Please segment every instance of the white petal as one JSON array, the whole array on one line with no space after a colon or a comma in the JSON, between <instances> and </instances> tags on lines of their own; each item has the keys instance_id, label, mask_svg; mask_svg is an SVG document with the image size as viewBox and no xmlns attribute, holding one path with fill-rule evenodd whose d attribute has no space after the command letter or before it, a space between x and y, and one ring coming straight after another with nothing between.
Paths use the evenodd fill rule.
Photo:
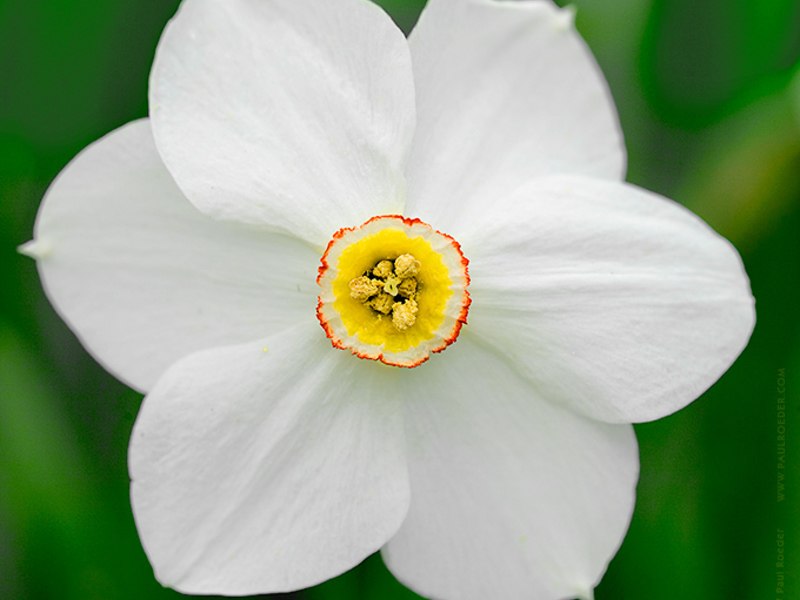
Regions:
<instances>
[{"instance_id":1,"label":"white petal","mask_svg":"<svg viewBox=\"0 0 800 600\"><path fill-rule=\"evenodd\" d=\"M129 455L133 509L142 541L160 582L187 593L238 595L286 591L313 585L350 569L381 546L398 530L410 502L400 405L377 393L384 370L331 348L318 325L287 331L261 343L201 352L183 360L167 371L145 400L134 429Z\"/></svg>"},{"instance_id":2,"label":"white petal","mask_svg":"<svg viewBox=\"0 0 800 600\"><path fill-rule=\"evenodd\" d=\"M34 247L41 276L51 302L89 350L108 369L136 389L147 390L171 363L192 352L210 347L258 339L305 319L313 320L317 290L314 281L320 256L300 240L244 226L221 223L201 214L182 196L160 159L154 145L148 121L142 120L125 126L85 149L59 176L46 195L37 218Z\"/></svg>"},{"instance_id":3,"label":"white petal","mask_svg":"<svg viewBox=\"0 0 800 600\"><path fill-rule=\"evenodd\" d=\"M487 208L472 230L458 238L470 263L472 305L468 319L473 332L508 357L542 394L572 406L592 417L613 422L637 422L659 418L678 410L699 396L725 372L746 345L754 324L754 302L740 258L733 246L681 205L631 185L572 177L539 180Z\"/></svg>"},{"instance_id":4,"label":"white petal","mask_svg":"<svg viewBox=\"0 0 800 600\"><path fill-rule=\"evenodd\" d=\"M508 368L503 360L462 333L462 339L440 356L418 368L421 376L413 378L406 394L412 399L407 412L411 506L402 527L382 551L387 566L401 581L425 597L441 600L557 600L576 597L587 598L621 543L632 515L638 471L637 443L631 426L596 422L544 401L534 388Z\"/></svg>"},{"instance_id":5,"label":"white petal","mask_svg":"<svg viewBox=\"0 0 800 600\"><path fill-rule=\"evenodd\" d=\"M363 0L185 0L161 39L151 76L150 105L158 147L177 183L195 205L215 217L264 224L290 231L322 246L339 227L358 225L374 215L402 211L405 198L404 166L414 129L414 97L409 50L403 35L380 8Z\"/></svg>"},{"instance_id":6,"label":"white petal","mask_svg":"<svg viewBox=\"0 0 800 600\"><path fill-rule=\"evenodd\" d=\"M417 216L449 232L457 230L459 219L470 219L470 209L501 196L534 177L560 173L573 173L620 180L625 172L625 150L615 108L604 78L588 49L572 25L572 12L556 8L550 1L430 0L410 38L417 95L418 129L408 167L409 206L405 214Z\"/></svg>"}]
</instances>

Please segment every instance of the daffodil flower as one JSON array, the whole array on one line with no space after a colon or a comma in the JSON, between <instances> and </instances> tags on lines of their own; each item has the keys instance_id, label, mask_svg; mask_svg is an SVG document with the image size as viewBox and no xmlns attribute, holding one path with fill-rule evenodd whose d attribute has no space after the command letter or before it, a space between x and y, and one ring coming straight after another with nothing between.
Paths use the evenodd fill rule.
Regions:
<instances>
[{"instance_id":1,"label":"daffodil flower","mask_svg":"<svg viewBox=\"0 0 800 600\"><path fill-rule=\"evenodd\" d=\"M753 298L737 251L698 218L672 201L623 182L626 160L620 128L607 86L567 12L544 0L430 0L408 40L381 9L365 0L185 0L161 38L150 80L150 118L126 125L85 149L60 175L43 200L33 240L21 249L36 258L49 298L89 351L118 378L146 394L130 443L131 498L139 535L159 581L184 592L238 595L295 590L335 577L378 550L397 579L425 597L450 600L588 598L621 543L632 515L638 471L637 445L631 423L660 418L689 404L721 376L745 346L754 323Z\"/></svg>"}]
</instances>

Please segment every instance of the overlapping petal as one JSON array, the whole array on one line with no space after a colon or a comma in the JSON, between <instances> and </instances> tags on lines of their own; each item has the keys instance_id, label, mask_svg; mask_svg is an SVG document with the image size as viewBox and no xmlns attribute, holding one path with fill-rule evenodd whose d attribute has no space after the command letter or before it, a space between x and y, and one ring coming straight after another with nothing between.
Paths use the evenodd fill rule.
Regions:
<instances>
[{"instance_id":1,"label":"overlapping petal","mask_svg":"<svg viewBox=\"0 0 800 600\"><path fill-rule=\"evenodd\" d=\"M754 302L740 258L733 246L692 213L674 202L631 185L573 177L538 180L495 203L482 214L473 214L475 226L459 238L470 261L472 306L470 314L470 330L505 355L542 395L598 419L614 422L638 422L659 418L678 410L699 396L725 372L746 345L755 322Z\"/></svg>"},{"instance_id":2,"label":"overlapping petal","mask_svg":"<svg viewBox=\"0 0 800 600\"><path fill-rule=\"evenodd\" d=\"M407 172L409 191L409 213L452 233L459 229L461 219L469 220L471 207L490 204L533 177L562 173L572 173L619 180L625 176L625 149L616 113L607 85L588 48L573 27L571 11L558 9L550 0L430 0L409 40L413 59L416 89L418 128Z\"/></svg>"},{"instance_id":3,"label":"overlapping petal","mask_svg":"<svg viewBox=\"0 0 800 600\"><path fill-rule=\"evenodd\" d=\"M404 36L378 6L362 0L185 0L162 36L151 76L150 107L158 148L182 191L203 211L216 217L267 225L292 232L324 248L331 234L340 228L363 222L377 214L402 213L405 200L404 165L414 131L415 113L410 54Z\"/></svg>"},{"instance_id":4,"label":"overlapping petal","mask_svg":"<svg viewBox=\"0 0 800 600\"><path fill-rule=\"evenodd\" d=\"M469 328L455 345L429 364L418 368L406 387L409 469L412 492L409 514L397 534L382 551L387 566L402 582L427 598L468 600L588 597L622 540L632 514L638 469L637 443L631 426L600 423L544 401L535 389L507 366L502 357L480 345Z\"/></svg>"},{"instance_id":5,"label":"overlapping petal","mask_svg":"<svg viewBox=\"0 0 800 600\"><path fill-rule=\"evenodd\" d=\"M285 591L313 585L350 569L385 543L397 531L408 509L409 495L401 407L391 395L370 395L364 391L379 389L380 367L332 350L319 327L314 323L286 331L263 342L211 350L192 355L171 367L146 398L134 428L129 455L133 509L143 544L160 581L183 592L234 595Z\"/></svg>"},{"instance_id":6,"label":"overlapping petal","mask_svg":"<svg viewBox=\"0 0 800 600\"><path fill-rule=\"evenodd\" d=\"M38 216L35 235L39 253L45 252L38 264L48 297L88 349L108 369L133 387L145 391L176 360L196 350L258 339L303 320L312 320L317 290L313 283L319 255L310 247L296 239L244 226L222 223L200 214L181 194L160 159L154 145L148 120L142 120L125 126L85 149L62 173L46 194Z\"/></svg>"}]
</instances>

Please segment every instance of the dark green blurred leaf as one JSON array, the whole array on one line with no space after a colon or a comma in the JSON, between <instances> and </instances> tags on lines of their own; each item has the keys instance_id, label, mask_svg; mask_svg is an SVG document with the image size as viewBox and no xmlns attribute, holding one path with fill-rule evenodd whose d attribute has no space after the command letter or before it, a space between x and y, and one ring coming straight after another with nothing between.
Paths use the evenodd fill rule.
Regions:
<instances>
[{"instance_id":1,"label":"dark green blurred leaf","mask_svg":"<svg viewBox=\"0 0 800 600\"><path fill-rule=\"evenodd\" d=\"M2 519L14 541L11 560L3 566L15 574L1 580L13 582L19 589L7 598L86 598L107 599L132 597L117 588L117 581L124 581L131 571L141 571L141 564L132 569L129 562L131 545L114 542L122 525L109 510L101 492L93 479L91 463L86 460L47 382L48 378L38 367L25 342L5 323L0 320L0 388L2 395L0 406L0 454L4 460L0 476Z\"/></svg>"},{"instance_id":2,"label":"dark green blurred leaf","mask_svg":"<svg viewBox=\"0 0 800 600\"><path fill-rule=\"evenodd\" d=\"M420 12L425 4L425 0L375 0L375 3L383 7L392 18L398 26L401 29L408 35L416 21Z\"/></svg>"},{"instance_id":3,"label":"dark green blurred leaf","mask_svg":"<svg viewBox=\"0 0 800 600\"><path fill-rule=\"evenodd\" d=\"M305 593L310 600L370 600L374 599L387 600L417 600L422 598L401 585L389 572L383 564L380 555L376 553L367 559L355 569L337 578L309 590Z\"/></svg>"},{"instance_id":4,"label":"dark green blurred leaf","mask_svg":"<svg viewBox=\"0 0 800 600\"><path fill-rule=\"evenodd\" d=\"M712 122L722 114L736 97L762 78L790 68L800 56L800 5L794 0L707 0L699 3L694 0L656 0L642 51L642 75L648 97L660 117L667 122L691 127Z\"/></svg>"}]
</instances>

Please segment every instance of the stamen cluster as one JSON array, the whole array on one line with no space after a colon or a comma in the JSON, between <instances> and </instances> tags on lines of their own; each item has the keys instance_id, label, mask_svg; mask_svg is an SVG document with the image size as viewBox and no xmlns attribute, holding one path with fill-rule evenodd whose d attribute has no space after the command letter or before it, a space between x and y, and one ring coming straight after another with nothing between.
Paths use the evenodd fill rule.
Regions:
<instances>
[{"instance_id":1,"label":"stamen cluster","mask_svg":"<svg viewBox=\"0 0 800 600\"><path fill-rule=\"evenodd\" d=\"M418 276L421 264L411 254L404 254L394 259L383 259L361 276L353 279L349 283L351 296L367 305L381 315L391 315L392 324L400 331L404 331L415 324L419 308L417 301L418 295Z\"/></svg>"}]
</instances>

